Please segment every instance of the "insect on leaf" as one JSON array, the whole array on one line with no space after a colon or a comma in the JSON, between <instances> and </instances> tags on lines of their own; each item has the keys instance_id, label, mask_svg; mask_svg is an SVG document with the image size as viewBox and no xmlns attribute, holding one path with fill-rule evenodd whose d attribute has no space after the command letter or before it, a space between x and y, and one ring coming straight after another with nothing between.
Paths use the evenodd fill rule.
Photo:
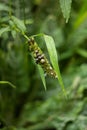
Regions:
<instances>
[{"instance_id":1,"label":"insect on leaf","mask_svg":"<svg viewBox=\"0 0 87 130\"><path fill-rule=\"evenodd\" d=\"M45 55L40 48L33 38L29 39L29 49L33 55L34 58L37 64L39 64L43 69L46 74L52 77L56 78L56 74L54 70L49 63L49 62Z\"/></svg>"}]
</instances>

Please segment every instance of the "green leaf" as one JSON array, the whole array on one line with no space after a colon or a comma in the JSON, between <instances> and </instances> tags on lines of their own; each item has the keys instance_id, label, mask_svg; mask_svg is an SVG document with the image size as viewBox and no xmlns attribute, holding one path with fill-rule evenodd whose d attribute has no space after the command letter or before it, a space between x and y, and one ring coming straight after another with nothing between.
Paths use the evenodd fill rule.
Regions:
<instances>
[{"instance_id":1,"label":"green leaf","mask_svg":"<svg viewBox=\"0 0 87 130\"><path fill-rule=\"evenodd\" d=\"M60 4L64 18L66 19L66 23L67 23L70 16L71 6L72 0L60 0Z\"/></svg>"},{"instance_id":2,"label":"green leaf","mask_svg":"<svg viewBox=\"0 0 87 130\"><path fill-rule=\"evenodd\" d=\"M10 9L11 8L6 5L1 3L0 4L0 11L9 11Z\"/></svg>"},{"instance_id":3,"label":"green leaf","mask_svg":"<svg viewBox=\"0 0 87 130\"><path fill-rule=\"evenodd\" d=\"M5 32L6 32L10 31L10 27L4 27L0 29L0 36Z\"/></svg>"},{"instance_id":4,"label":"green leaf","mask_svg":"<svg viewBox=\"0 0 87 130\"><path fill-rule=\"evenodd\" d=\"M46 44L47 48L50 58L51 62L56 73L58 78L59 83L66 97L66 92L64 86L60 72L58 63L58 59L56 50L55 45L53 38L47 35L44 35L44 37Z\"/></svg>"},{"instance_id":5,"label":"green leaf","mask_svg":"<svg viewBox=\"0 0 87 130\"><path fill-rule=\"evenodd\" d=\"M17 87L10 82L8 81L0 81L0 84L7 84L14 88L15 88Z\"/></svg>"},{"instance_id":6,"label":"green leaf","mask_svg":"<svg viewBox=\"0 0 87 130\"><path fill-rule=\"evenodd\" d=\"M11 16L12 21L13 21L16 26L22 33L26 32L26 27L23 21L14 16Z\"/></svg>"},{"instance_id":7,"label":"green leaf","mask_svg":"<svg viewBox=\"0 0 87 130\"><path fill-rule=\"evenodd\" d=\"M38 65L38 68L41 78L42 81L45 89L46 91L46 83L45 79L44 72L40 65Z\"/></svg>"},{"instance_id":8,"label":"green leaf","mask_svg":"<svg viewBox=\"0 0 87 130\"><path fill-rule=\"evenodd\" d=\"M79 48L75 51L78 53L78 54L85 58L87 58L87 50L86 50Z\"/></svg>"}]
</instances>

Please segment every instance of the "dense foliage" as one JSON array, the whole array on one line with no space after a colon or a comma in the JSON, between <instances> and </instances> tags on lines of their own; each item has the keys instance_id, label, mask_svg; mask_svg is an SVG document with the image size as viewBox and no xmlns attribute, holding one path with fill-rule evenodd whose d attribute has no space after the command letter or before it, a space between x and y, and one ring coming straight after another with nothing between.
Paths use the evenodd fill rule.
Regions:
<instances>
[{"instance_id":1,"label":"dense foliage","mask_svg":"<svg viewBox=\"0 0 87 130\"><path fill-rule=\"evenodd\" d=\"M1 0L0 3L0 129L5 130L87 130L87 0L72 0L72 8L71 5L71 0L43 0L25 0L7 0ZM49 61L48 54L42 34L46 34L52 36L54 39L57 51L60 69L64 83L64 85L68 96L67 100L61 90L60 85L56 79L46 75L47 89L45 92L43 86L35 61L29 49L24 31L29 36L35 36L35 40L43 51ZM70 8L72 13L70 15Z\"/></svg>"}]
</instances>

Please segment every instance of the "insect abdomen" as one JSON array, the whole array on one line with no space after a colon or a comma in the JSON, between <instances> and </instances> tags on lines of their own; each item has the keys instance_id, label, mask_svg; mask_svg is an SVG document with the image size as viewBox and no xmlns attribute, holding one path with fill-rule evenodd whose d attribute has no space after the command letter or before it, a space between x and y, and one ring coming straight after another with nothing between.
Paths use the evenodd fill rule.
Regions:
<instances>
[{"instance_id":1,"label":"insect abdomen","mask_svg":"<svg viewBox=\"0 0 87 130\"><path fill-rule=\"evenodd\" d=\"M57 78L57 76L55 72L49 63L46 57L43 53L42 51L38 46L38 45L34 40L34 38L30 38L32 39L29 39L29 49L32 53L35 60L37 64L41 65L42 69L43 67L44 72L47 72L45 73L52 77Z\"/></svg>"}]
</instances>

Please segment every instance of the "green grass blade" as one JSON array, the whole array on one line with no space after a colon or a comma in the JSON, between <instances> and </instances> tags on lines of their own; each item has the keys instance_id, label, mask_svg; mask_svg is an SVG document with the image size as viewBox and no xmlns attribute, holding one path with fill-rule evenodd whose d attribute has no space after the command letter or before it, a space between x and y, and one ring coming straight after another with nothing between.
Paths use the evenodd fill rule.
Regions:
<instances>
[{"instance_id":1,"label":"green grass blade","mask_svg":"<svg viewBox=\"0 0 87 130\"><path fill-rule=\"evenodd\" d=\"M64 86L60 72L58 63L58 59L56 50L54 41L52 37L47 35L44 35L44 37L46 44L47 48L50 58L51 62L56 73L58 78L59 83L63 91L65 96L66 96L66 92Z\"/></svg>"},{"instance_id":2,"label":"green grass blade","mask_svg":"<svg viewBox=\"0 0 87 130\"><path fill-rule=\"evenodd\" d=\"M40 75L42 81L45 89L46 91L46 82L43 69L42 69L40 65L38 65L38 68Z\"/></svg>"},{"instance_id":3,"label":"green grass blade","mask_svg":"<svg viewBox=\"0 0 87 130\"><path fill-rule=\"evenodd\" d=\"M10 82L8 81L0 81L0 84L7 84L14 88L15 88L17 87Z\"/></svg>"}]
</instances>

